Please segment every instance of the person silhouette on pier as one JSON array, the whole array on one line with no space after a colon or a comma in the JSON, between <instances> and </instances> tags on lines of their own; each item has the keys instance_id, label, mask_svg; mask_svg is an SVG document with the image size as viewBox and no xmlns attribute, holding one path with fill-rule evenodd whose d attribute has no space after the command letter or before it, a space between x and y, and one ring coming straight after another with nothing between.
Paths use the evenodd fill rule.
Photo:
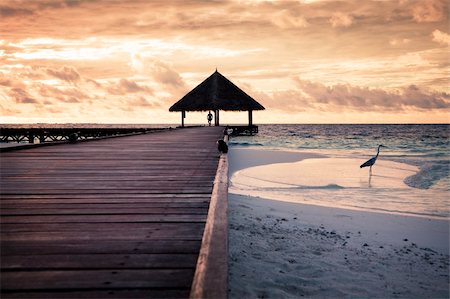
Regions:
<instances>
[{"instance_id":1,"label":"person silhouette on pier","mask_svg":"<svg viewBox=\"0 0 450 299\"><path fill-rule=\"evenodd\" d=\"M207 118L209 126L211 126L211 122L213 118L213 116L211 112L210 110L207 116Z\"/></svg>"}]
</instances>

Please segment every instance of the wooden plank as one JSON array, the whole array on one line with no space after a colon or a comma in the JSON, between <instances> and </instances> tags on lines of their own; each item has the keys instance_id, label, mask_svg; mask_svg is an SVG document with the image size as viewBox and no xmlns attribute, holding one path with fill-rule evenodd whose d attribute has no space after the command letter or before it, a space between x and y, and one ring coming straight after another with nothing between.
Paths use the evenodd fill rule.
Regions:
<instances>
[{"instance_id":1,"label":"wooden plank","mask_svg":"<svg viewBox=\"0 0 450 299\"><path fill-rule=\"evenodd\" d=\"M43 224L21 224L20 226L16 224L3 224L0 236L2 240L6 241L19 240L27 240L31 241L38 240L61 240L70 239L89 240L97 242L101 240L145 240L150 239L195 240L201 240L203 231L204 223L105 223L85 224L87 223L55 224L49 223Z\"/></svg>"},{"instance_id":2,"label":"wooden plank","mask_svg":"<svg viewBox=\"0 0 450 299\"><path fill-rule=\"evenodd\" d=\"M184 223L180 224L176 223L157 222L141 223L136 222L124 223L106 223L102 222L98 223L85 223L23 223L19 224L13 223L8 223L2 224L1 234L3 235L20 233L21 235L25 233L34 232L100 232L104 234L111 232L120 232L124 231L131 235L142 233L150 232L154 233L166 230L167 231L174 234L191 233L198 234L199 230L203 231L204 223Z\"/></svg>"},{"instance_id":3,"label":"wooden plank","mask_svg":"<svg viewBox=\"0 0 450 299\"><path fill-rule=\"evenodd\" d=\"M189 180L171 181L161 179L163 180L154 180L150 182L144 181L139 181L137 182L132 180L128 181L123 181L119 180L113 181L84 181L80 180L72 183L70 181L64 182L59 182L55 180L55 182L3 182L0 186L2 188L2 192L8 190L12 191L21 187L34 190L45 189L41 186L57 186L56 190L66 189L85 190L108 189L119 189L118 184L120 184L120 189L136 189L168 188L179 187L188 185L194 188L211 188L213 183L212 181ZM26 187L22 185L27 184Z\"/></svg>"},{"instance_id":4,"label":"wooden plank","mask_svg":"<svg viewBox=\"0 0 450 299\"><path fill-rule=\"evenodd\" d=\"M1 183L6 185L11 182L22 183L56 184L76 181L77 182L125 182L129 181L136 182L134 178L130 177L120 178L113 178L110 176L98 176L90 178L87 178L83 176L73 176L67 177L57 177L51 178L40 176L30 177L32 176L12 177L2 177ZM178 176L177 177L166 175L159 175L157 176L153 176L139 177L140 182L206 182L204 181L210 182L210 176L203 176L197 175L188 177L184 177Z\"/></svg>"},{"instance_id":5,"label":"wooden plank","mask_svg":"<svg viewBox=\"0 0 450 299\"><path fill-rule=\"evenodd\" d=\"M69 190L71 189L57 191L47 190L41 190L22 192L20 190L8 193L1 194L3 198L19 197L23 198L49 197L61 197L59 198L70 197L90 196L92 197L96 196L123 197L127 196L134 197L145 197L149 196L158 197L181 197L186 196L197 197L203 195L203 197L209 197L210 193L207 189L193 190L189 190L187 186L186 189L179 189L175 190L168 188L164 188L164 190L137 190L132 192L132 190L120 190L108 191L108 189L104 189L91 191L87 190L81 193L77 190ZM213 188L207 188L211 190Z\"/></svg>"},{"instance_id":6,"label":"wooden plank","mask_svg":"<svg viewBox=\"0 0 450 299\"><path fill-rule=\"evenodd\" d=\"M189 288L178 288L176 289L131 289L89 290L61 290L50 292L40 291L42 292L28 292L20 291L4 293L1 294L2 299L47 299L51 298L60 299L71 299L90 298L101 299L99 298L118 299L131 298L135 299L144 298L146 299L151 298L161 298L159 299L168 298L172 299L183 298L189 298Z\"/></svg>"},{"instance_id":7,"label":"wooden plank","mask_svg":"<svg viewBox=\"0 0 450 299\"><path fill-rule=\"evenodd\" d=\"M61 205L55 208L47 208L41 204L38 206L34 205L31 209L30 207L10 208L2 206L2 217L9 216L16 216L25 215L29 216L36 215L113 215L117 214L126 215L138 214L143 215L156 214L160 215L181 214L189 215L196 214L207 214L207 207L171 207L173 206L165 207L154 207L156 206L147 207L139 205L127 205L127 207L112 207L108 205L110 207L91 207L83 207L83 205L77 205L74 207L65 207Z\"/></svg>"},{"instance_id":8,"label":"wooden plank","mask_svg":"<svg viewBox=\"0 0 450 299\"><path fill-rule=\"evenodd\" d=\"M186 211L201 209L207 209L209 204L205 201L193 202L186 200L187 201L171 202L151 202L137 203L133 202L117 203L105 202L107 203L70 203L66 202L58 203L51 202L47 203L36 201L27 204L22 202L13 201L8 203L2 202L1 205L2 213L8 214L11 210L18 211L24 211L25 213L29 210L37 209L41 210L52 209L57 209L62 212L65 210L78 209L97 211L95 210L105 210L112 209L110 210L122 209L126 211L130 209L147 209L153 211L164 211L169 212L173 210L177 210L182 208Z\"/></svg>"},{"instance_id":9,"label":"wooden plank","mask_svg":"<svg viewBox=\"0 0 450 299\"><path fill-rule=\"evenodd\" d=\"M103 240L100 242L94 242L90 240L75 239L51 240L11 240L1 240L1 256L14 255L40 255L63 254L69 255L82 254L127 254L134 253L136 247L140 254L177 253L189 253L198 254L200 243L198 240L173 240L167 239L163 240L159 239L149 240Z\"/></svg>"},{"instance_id":10,"label":"wooden plank","mask_svg":"<svg viewBox=\"0 0 450 299\"><path fill-rule=\"evenodd\" d=\"M190 194L191 192L199 194L211 194L212 190L212 187L202 188L195 188L189 189L189 187L183 187L160 187L157 189L146 189L124 188L110 189L112 188L94 189L89 189L84 192L80 192L84 190L64 189L59 189L29 190L25 190L25 188L21 190L7 191L9 190L2 190L2 194L9 195L45 195L68 194L81 194L79 193L88 194L127 194L131 191L135 194L167 194L167 192L175 192L178 194Z\"/></svg>"},{"instance_id":11,"label":"wooden plank","mask_svg":"<svg viewBox=\"0 0 450 299\"><path fill-rule=\"evenodd\" d=\"M58 223L60 224L65 223L122 223L120 224L129 223L162 223L160 222L169 223L174 222L178 223L182 222L193 223L201 222L200 223L206 222L206 214L155 214L157 215L149 214L129 214L123 213L119 215L110 214L108 215L99 214L83 215L70 215L66 214L62 215L37 215L15 216L2 216L0 225L11 224Z\"/></svg>"},{"instance_id":12,"label":"wooden plank","mask_svg":"<svg viewBox=\"0 0 450 299\"><path fill-rule=\"evenodd\" d=\"M168 204L172 203L177 204L185 203L200 204L208 204L209 202L208 197L202 198L196 198L194 197L190 198L180 197L172 198L168 197L156 198L150 196L146 198L131 196L127 198L104 198L98 197L74 198L57 198L51 199L43 198L22 199L18 201L24 204L35 204L39 203L46 204L153 204L151 203L158 204ZM0 203L9 204L13 204L19 202L16 200L11 200L5 199Z\"/></svg>"},{"instance_id":13,"label":"wooden plank","mask_svg":"<svg viewBox=\"0 0 450 299\"><path fill-rule=\"evenodd\" d=\"M157 268L164 269L176 268L174 269L186 268L195 269L198 254L189 254L98 254L86 254L68 255L64 254L54 255L12 255L0 260L2 271L29 271L59 269L71 270L80 269L153 269Z\"/></svg>"},{"instance_id":14,"label":"wooden plank","mask_svg":"<svg viewBox=\"0 0 450 299\"><path fill-rule=\"evenodd\" d=\"M2 199L30 199L51 198L60 199L93 198L106 198L110 199L117 198L125 198L123 199L132 198L142 198L147 199L151 198L162 199L164 198L169 199L175 199L180 198L184 199L188 198L201 199L205 200L210 198L210 194L198 193L179 194L179 193L168 192L163 194L138 194L129 192L131 193L125 194L104 194L100 193L96 194L55 194L39 195L35 194L19 195L2 195Z\"/></svg>"},{"instance_id":15,"label":"wooden plank","mask_svg":"<svg viewBox=\"0 0 450 299\"><path fill-rule=\"evenodd\" d=\"M162 269L120 270L118 269L114 271L108 270L92 270L76 271L72 270L64 271L23 271L3 272L1 276L2 291L21 290L49 290L80 289L100 289L147 288L189 288L192 278L194 269Z\"/></svg>"}]
</instances>

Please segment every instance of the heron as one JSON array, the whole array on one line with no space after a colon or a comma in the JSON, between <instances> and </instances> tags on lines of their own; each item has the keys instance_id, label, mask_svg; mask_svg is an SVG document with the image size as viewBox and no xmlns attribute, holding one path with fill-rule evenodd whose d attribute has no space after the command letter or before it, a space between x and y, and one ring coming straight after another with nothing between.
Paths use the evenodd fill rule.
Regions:
<instances>
[{"instance_id":1,"label":"heron","mask_svg":"<svg viewBox=\"0 0 450 299\"><path fill-rule=\"evenodd\" d=\"M378 147L376 156L373 157L361 165L360 164L360 168L366 167L369 166L370 168L370 173L372 169L372 167L375 163L378 157L380 150L381 147L386 147L382 145L379 145Z\"/></svg>"}]
</instances>

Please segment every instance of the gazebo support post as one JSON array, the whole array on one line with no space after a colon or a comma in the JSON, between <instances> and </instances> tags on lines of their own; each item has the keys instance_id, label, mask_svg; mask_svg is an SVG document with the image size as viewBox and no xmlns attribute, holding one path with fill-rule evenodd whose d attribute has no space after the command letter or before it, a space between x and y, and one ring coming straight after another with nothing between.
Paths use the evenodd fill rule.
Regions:
<instances>
[{"instance_id":1,"label":"gazebo support post","mask_svg":"<svg viewBox=\"0 0 450 299\"><path fill-rule=\"evenodd\" d=\"M249 123L249 127L252 127L253 126L252 111L253 110L249 110L248 113Z\"/></svg>"},{"instance_id":2,"label":"gazebo support post","mask_svg":"<svg viewBox=\"0 0 450 299\"><path fill-rule=\"evenodd\" d=\"M214 110L214 114L215 126L219 126L219 110Z\"/></svg>"},{"instance_id":3,"label":"gazebo support post","mask_svg":"<svg viewBox=\"0 0 450 299\"><path fill-rule=\"evenodd\" d=\"M184 127L184 119L186 116L186 112L185 111L181 111L182 115L181 113L181 123L182 121L181 126Z\"/></svg>"}]
</instances>

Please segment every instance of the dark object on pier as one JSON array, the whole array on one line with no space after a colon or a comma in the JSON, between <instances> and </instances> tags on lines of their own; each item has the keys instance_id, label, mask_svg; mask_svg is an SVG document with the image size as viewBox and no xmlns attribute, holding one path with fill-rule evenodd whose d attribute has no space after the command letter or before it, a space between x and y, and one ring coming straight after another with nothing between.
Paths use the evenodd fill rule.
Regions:
<instances>
[{"instance_id":1,"label":"dark object on pier","mask_svg":"<svg viewBox=\"0 0 450 299\"><path fill-rule=\"evenodd\" d=\"M182 126L184 126L184 119L186 115L186 111L207 111L212 110L214 113L215 126L219 126L219 110L230 111L248 111L249 117L249 127L253 126L252 111L255 110L264 110L265 108L259 103L247 94L225 77L216 70L213 74L192 90L176 103L170 107L169 111L180 111L182 114Z\"/></svg>"},{"instance_id":2,"label":"dark object on pier","mask_svg":"<svg viewBox=\"0 0 450 299\"><path fill-rule=\"evenodd\" d=\"M78 134L76 133L71 133L68 138L70 144L71 143L76 143L78 139Z\"/></svg>"},{"instance_id":3,"label":"dark object on pier","mask_svg":"<svg viewBox=\"0 0 450 299\"><path fill-rule=\"evenodd\" d=\"M218 150L223 153L227 153L228 151L228 146L224 140L219 140L217 141L218 145Z\"/></svg>"}]
</instances>

